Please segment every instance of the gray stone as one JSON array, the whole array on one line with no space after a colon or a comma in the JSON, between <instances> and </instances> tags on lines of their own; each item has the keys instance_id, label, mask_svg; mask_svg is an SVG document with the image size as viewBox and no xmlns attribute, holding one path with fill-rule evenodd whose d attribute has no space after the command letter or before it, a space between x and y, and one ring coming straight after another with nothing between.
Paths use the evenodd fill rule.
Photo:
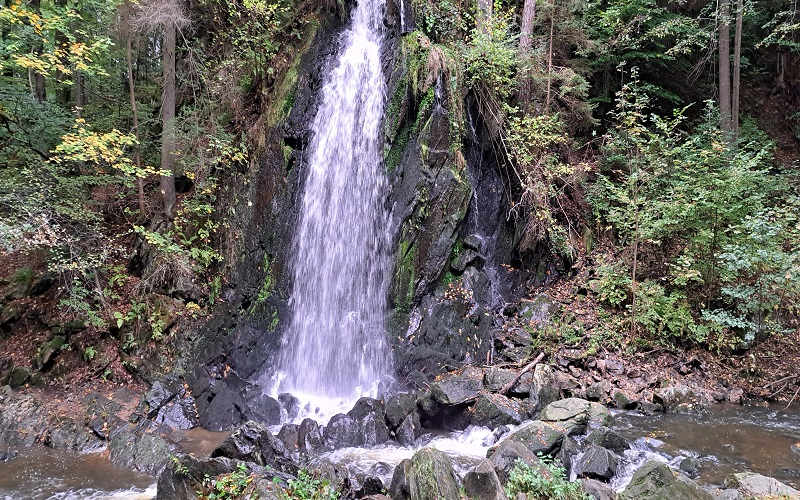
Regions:
<instances>
[{"instance_id":1,"label":"gray stone","mask_svg":"<svg viewBox=\"0 0 800 500\"><path fill-rule=\"evenodd\" d=\"M634 409L637 405L636 401L630 398L628 394L624 391L620 389L616 389L611 392L611 397L616 407L622 409Z\"/></svg>"},{"instance_id":2,"label":"gray stone","mask_svg":"<svg viewBox=\"0 0 800 500\"><path fill-rule=\"evenodd\" d=\"M555 425L566 433L572 435L583 433L588 423L593 427L608 425L611 421L611 415L603 405L577 398L568 398L548 404L540 413L538 419L544 421L549 422Z\"/></svg>"},{"instance_id":3,"label":"gray stone","mask_svg":"<svg viewBox=\"0 0 800 500\"><path fill-rule=\"evenodd\" d=\"M301 423L298 430L298 449L302 455L311 456L315 456L325 451L325 443L323 439L321 429L318 423L312 419L306 418Z\"/></svg>"},{"instance_id":4,"label":"gray stone","mask_svg":"<svg viewBox=\"0 0 800 500\"><path fill-rule=\"evenodd\" d=\"M385 410L387 423L390 429L393 430L400 426L406 419L408 415L416 411L416 396L412 394L397 394L387 400Z\"/></svg>"},{"instance_id":5,"label":"gray stone","mask_svg":"<svg viewBox=\"0 0 800 500\"><path fill-rule=\"evenodd\" d=\"M475 400L483 388L483 370L473 367L467 367L463 371L451 373L443 376L438 380L431 384L431 394L436 401L442 404L451 405L455 405Z\"/></svg>"},{"instance_id":6,"label":"gray stone","mask_svg":"<svg viewBox=\"0 0 800 500\"><path fill-rule=\"evenodd\" d=\"M176 452L177 448L159 436L145 432L142 428L128 425L111 433L108 447L110 461L117 466L134 470L152 475L158 475L164 468L172 455Z\"/></svg>"},{"instance_id":7,"label":"gray stone","mask_svg":"<svg viewBox=\"0 0 800 500\"><path fill-rule=\"evenodd\" d=\"M28 369L24 367L17 366L12 369L9 377L8 384L12 389L16 389L23 386L30 378L30 373Z\"/></svg>"},{"instance_id":8,"label":"gray stone","mask_svg":"<svg viewBox=\"0 0 800 500\"><path fill-rule=\"evenodd\" d=\"M512 440L504 440L495 447L490 448L487 452L487 458L490 459L495 470L502 483L507 483L510 471L518 461L531 466L539 466L543 469L544 467L539 458L523 444Z\"/></svg>"},{"instance_id":9,"label":"gray stone","mask_svg":"<svg viewBox=\"0 0 800 500\"><path fill-rule=\"evenodd\" d=\"M610 480L616 472L618 465L618 460L609 450L596 446L590 446L586 451L575 460L574 469L579 477L584 477L603 480Z\"/></svg>"},{"instance_id":10,"label":"gray stone","mask_svg":"<svg viewBox=\"0 0 800 500\"><path fill-rule=\"evenodd\" d=\"M430 448L424 448L414 454L411 460L410 468L408 472L408 489L411 500L460 500L459 484L450 459L444 452Z\"/></svg>"},{"instance_id":11,"label":"gray stone","mask_svg":"<svg viewBox=\"0 0 800 500\"><path fill-rule=\"evenodd\" d=\"M693 391L688 387L684 385L676 385L655 391L653 395L653 401L661 406L666 410L673 410L688 405L692 405L696 403L697 399Z\"/></svg>"},{"instance_id":12,"label":"gray stone","mask_svg":"<svg viewBox=\"0 0 800 500\"><path fill-rule=\"evenodd\" d=\"M395 440L402 446L410 447L413 446L416 440L422 433L422 428L419 417L415 412L406 416L402 423L400 425L395 431Z\"/></svg>"},{"instance_id":13,"label":"gray stone","mask_svg":"<svg viewBox=\"0 0 800 500\"><path fill-rule=\"evenodd\" d=\"M498 394L492 393L482 393L478 397L473 409L471 420L471 424L484 426L493 429L505 425L519 425L525 418L524 411L519 403L513 400Z\"/></svg>"},{"instance_id":14,"label":"gray stone","mask_svg":"<svg viewBox=\"0 0 800 500\"><path fill-rule=\"evenodd\" d=\"M652 461L647 463L635 472L629 484L619 496L620 500L711 500L713 497L688 478L679 480L665 464L656 461Z\"/></svg>"},{"instance_id":15,"label":"gray stone","mask_svg":"<svg viewBox=\"0 0 800 500\"><path fill-rule=\"evenodd\" d=\"M464 476L464 487L467 498L478 500L507 500L506 496L499 478L490 460L484 460Z\"/></svg>"},{"instance_id":16,"label":"gray stone","mask_svg":"<svg viewBox=\"0 0 800 500\"><path fill-rule=\"evenodd\" d=\"M600 427L593 430L588 434L586 440L588 443L608 449L616 453L620 454L631 447L627 440L614 431L606 427Z\"/></svg>"},{"instance_id":17,"label":"gray stone","mask_svg":"<svg viewBox=\"0 0 800 500\"><path fill-rule=\"evenodd\" d=\"M758 474L749 472L731 474L725 481L725 486L729 488L736 488L744 497L756 497L769 496L776 497L785 496L789 498L800 498L800 491L793 488L772 478Z\"/></svg>"},{"instance_id":18,"label":"gray stone","mask_svg":"<svg viewBox=\"0 0 800 500\"><path fill-rule=\"evenodd\" d=\"M550 366L546 364L539 364L534 369L529 390L529 395L526 406L528 408L529 414L533 415L546 406L556 401L560 398L560 385Z\"/></svg>"},{"instance_id":19,"label":"gray stone","mask_svg":"<svg viewBox=\"0 0 800 500\"><path fill-rule=\"evenodd\" d=\"M583 491L589 495L595 500L615 500L617 497L616 492L609 485L594 479L584 478L581 482Z\"/></svg>"},{"instance_id":20,"label":"gray stone","mask_svg":"<svg viewBox=\"0 0 800 500\"><path fill-rule=\"evenodd\" d=\"M535 455L540 454L553 454L557 452L561 444L562 439L567 432L563 427L557 427L553 423L536 420L525 425L507 437L506 440L514 441L523 445Z\"/></svg>"},{"instance_id":21,"label":"gray stone","mask_svg":"<svg viewBox=\"0 0 800 500\"><path fill-rule=\"evenodd\" d=\"M253 462L262 466L268 466L272 469L292 474L297 473L297 468L283 442L273 436L270 431L260 424L253 421L247 421L236 430L221 444L211 453L211 458L225 457L243 461Z\"/></svg>"}]
</instances>

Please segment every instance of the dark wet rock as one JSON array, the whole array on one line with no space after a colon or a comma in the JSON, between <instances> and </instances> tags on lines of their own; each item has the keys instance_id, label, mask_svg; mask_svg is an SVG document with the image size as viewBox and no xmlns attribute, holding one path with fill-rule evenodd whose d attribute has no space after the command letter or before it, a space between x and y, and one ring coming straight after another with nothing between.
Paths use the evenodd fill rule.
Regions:
<instances>
[{"instance_id":1,"label":"dark wet rock","mask_svg":"<svg viewBox=\"0 0 800 500\"><path fill-rule=\"evenodd\" d=\"M6 462L15 459L20 454L15 450L13 450L9 449L9 450L2 452L0 452L0 462Z\"/></svg>"},{"instance_id":2,"label":"dark wet rock","mask_svg":"<svg viewBox=\"0 0 800 500\"><path fill-rule=\"evenodd\" d=\"M194 398L187 395L187 389L181 381L174 377L168 377L162 380L154 382L137 409L138 414L156 423L175 429L190 429L197 426L198 421Z\"/></svg>"},{"instance_id":3,"label":"dark wet rock","mask_svg":"<svg viewBox=\"0 0 800 500\"><path fill-rule=\"evenodd\" d=\"M465 249L456 256L450 263L450 268L457 273L463 273L467 266L477 264L482 260L477 252L471 249Z\"/></svg>"},{"instance_id":4,"label":"dark wet rock","mask_svg":"<svg viewBox=\"0 0 800 500\"><path fill-rule=\"evenodd\" d=\"M579 477L584 477L603 480L610 480L616 472L618 465L618 459L608 450L604 448L596 446L590 446L584 453L574 460L573 468Z\"/></svg>"},{"instance_id":5,"label":"dark wet rock","mask_svg":"<svg viewBox=\"0 0 800 500\"><path fill-rule=\"evenodd\" d=\"M409 447L413 446L417 438L419 438L422 433L422 428L418 414L413 413L406 416L402 423L395 429L395 439L400 445Z\"/></svg>"},{"instance_id":6,"label":"dark wet rock","mask_svg":"<svg viewBox=\"0 0 800 500\"><path fill-rule=\"evenodd\" d=\"M584 478L581 482L583 491L589 495L595 500L615 500L617 497L616 492L607 484L591 478Z\"/></svg>"},{"instance_id":7,"label":"dark wet rock","mask_svg":"<svg viewBox=\"0 0 800 500\"><path fill-rule=\"evenodd\" d=\"M688 387L684 385L677 385L654 391L653 402L661 405L666 410L675 410L688 405L693 405L697 403L697 398L694 392Z\"/></svg>"},{"instance_id":8,"label":"dark wet rock","mask_svg":"<svg viewBox=\"0 0 800 500\"><path fill-rule=\"evenodd\" d=\"M23 386L27 382L30 380L30 373L28 369L24 367L17 366L12 369L9 376L8 383L7 383L12 389L16 389Z\"/></svg>"},{"instance_id":9,"label":"dark wet rock","mask_svg":"<svg viewBox=\"0 0 800 500\"><path fill-rule=\"evenodd\" d=\"M215 380L213 386L195 399L200 417L200 425L205 428L217 431L228 430L247 420L248 407L242 394L243 390L239 390L234 386L229 386L225 381Z\"/></svg>"},{"instance_id":10,"label":"dark wet rock","mask_svg":"<svg viewBox=\"0 0 800 500\"><path fill-rule=\"evenodd\" d=\"M729 392L727 396L728 402L735 404L742 404L744 395L744 390L740 387L733 387Z\"/></svg>"},{"instance_id":11,"label":"dark wet rock","mask_svg":"<svg viewBox=\"0 0 800 500\"><path fill-rule=\"evenodd\" d=\"M535 328L542 328L550 323L552 315L558 311L559 305L550 295L543 293L538 295L531 300L525 300L521 301L519 308L518 316L526 320Z\"/></svg>"},{"instance_id":12,"label":"dark wet rock","mask_svg":"<svg viewBox=\"0 0 800 500\"><path fill-rule=\"evenodd\" d=\"M257 422L249 421L242 425L235 431L219 446L211 454L211 458L223 457L252 462L262 466L268 466L276 470L292 474L297 473L297 467L292 460L289 452L281 441L273 436L266 428Z\"/></svg>"},{"instance_id":13,"label":"dark wet rock","mask_svg":"<svg viewBox=\"0 0 800 500\"><path fill-rule=\"evenodd\" d=\"M453 469L451 459L443 452L430 448L423 448L414 454L410 462L410 466L407 473L408 489L411 500L460 500L460 496L458 479Z\"/></svg>"},{"instance_id":14,"label":"dark wet rock","mask_svg":"<svg viewBox=\"0 0 800 500\"><path fill-rule=\"evenodd\" d=\"M475 400L483 388L483 370L473 367L468 367L460 372L456 372L445 375L431 385L431 394L436 401L442 404L451 405L455 405Z\"/></svg>"},{"instance_id":15,"label":"dark wet rock","mask_svg":"<svg viewBox=\"0 0 800 500\"><path fill-rule=\"evenodd\" d=\"M337 414L332 417L324 429L323 435L325 444L328 450L333 450L348 447L354 447L359 446L364 437L360 433L359 425L357 421L348 415L342 414Z\"/></svg>"},{"instance_id":16,"label":"dark wet rock","mask_svg":"<svg viewBox=\"0 0 800 500\"><path fill-rule=\"evenodd\" d=\"M639 412L646 415L651 415L664 412L664 407L660 404L643 401L639 401L637 404L636 409Z\"/></svg>"},{"instance_id":17,"label":"dark wet rock","mask_svg":"<svg viewBox=\"0 0 800 500\"><path fill-rule=\"evenodd\" d=\"M157 475L169 461L170 456L176 452L177 448L158 435L146 432L143 428L127 425L111 433L108 446L110 461L118 466L153 475Z\"/></svg>"},{"instance_id":18,"label":"dark wet rock","mask_svg":"<svg viewBox=\"0 0 800 500\"><path fill-rule=\"evenodd\" d=\"M416 396L413 394L396 394L387 400L385 410L387 424L391 430L398 428L406 419L408 415L416 411Z\"/></svg>"},{"instance_id":19,"label":"dark wet rock","mask_svg":"<svg viewBox=\"0 0 800 500\"><path fill-rule=\"evenodd\" d=\"M679 469L688 476L693 478L699 475L699 461L694 457L687 457L682 460L679 465Z\"/></svg>"},{"instance_id":20,"label":"dark wet rock","mask_svg":"<svg viewBox=\"0 0 800 500\"><path fill-rule=\"evenodd\" d=\"M749 472L730 474L725 480L725 487L737 489L744 498L757 498L769 496L771 498L784 496L787 498L800 498L800 491L793 488L772 478L755 473Z\"/></svg>"},{"instance_id":21,"label":"dark wet rock","mask_svg":"<svg viewBox=\"0 0 800 500\"><path fill-rule=\"evenodd\" d=\"M605 400L607 392L605 386L604 382L595 382L586 389L586 399L597 402Z\"/></svg>"},{"instance_id":22,"label":"dark wet rock","mask_svg":"<svg viewBox=\"0 0 800 500\"><path fill-rule=\"evenodd\" d=\"M515 401L499 394L491 393L481 393L478 397L473 409L473 413L471 419L471 424L484 426L493 429L505 425L518 425L525 419L526 415L521 405Z\"/></svg>"},{"instance_id":23,"label":"dark wet rock","mask_svg":"<svg viewBox=\"0 0 800 500\"><path fill-rule=\"evenodd\" d=\"M283 393L278 396L278 401L286 413L288 419L291 420L297 417L298 413L299 415L300 402L298 398L289 393Z\"/></svg>"},{"instance_id":24,"label":"dark wet rock","mask_svg":"<svg viewBox=\"0 0 800 500\"><path fill-rule=\"evenodd\" d=\"M616 453L620 454L631 447L627 440L614 431L606 427L600 427L593 430L588 434L586 441L588 443L608 449Z\"/></svg>"},{"instance_id":25,"label":"dark wet rock","mask_svg":"<svg viewBox=\"0 0 800 500\"><path fill-rule=\"evenodd\" d=\"M299 450L298 446L299 436L299 425L295 424L286 424L281 428L276 437L281 441L289 452L294 452Z\"/></svg>"},{"instance_id":26,"label":"dark wet rock","mask_svg":"<svg viewBox=\"0 0 800 500\"><path fill-rule=\"evenodd\" d=\"M298 448L301 454L308 456L315 456L321 453L325 450L325 443L322 436L322 432L318 423L310 418L306 418L301 423L298 429Z\"/></svg>"},{"instance_id":27,"label":"dark wet rock","mask_svg":"<svg viewBox=\"0 0 800 500\"><path fill-rule=\"evenodd\" d=\"M712 500L712 496L703 490L695 483L687 478L677 478L668 466L660 462L652 461L647 463L635 472L629 484L618 497L621 500L673 500L677 499L686 500Z\"/></svg>"},{"instance_id":28,"label":"dark wet rock","mask_svg":"<svg viewBox=\"0 0 800 500\"><path fill-rule=\"evenodd\" d=\"M52 274L46 273L37 278L33 283L29 291L29 295L34 296L41 295L48 291L52 287L55 282L55 278Z\"/></svg>"},{"instance_id":29,"label":"dark wet rock","mask_svg":"<svg viewBox=\"0 0 800 500\"><path fill-rule=\"evenodd\" d=\"M375 476L367 475L359 480L360 486L355 492L356 498L362 498L383 493L385 491L385 487L381 479Z\"/></svg>"},{"instance_id":30,"label":"dark wet rock","mask_svg":"<svg viewBox=\"0 0 800 500\"><path fill-rule=\"evenodd\" d=\"M43 411L41 403L31 395L17 393L7 386L0 386L0 442L7 446L30 446L39 441L48 430L47 412Z\"/></svg>"},{"instance_id":31,"label":"dark wet rock","mask_svg":"<svg viewBox=\"0 0 800 500\"><path fill-rule=\"evenodd\" d=\"M389 490L389 496L394 500L407 500L411 498L411 495L409 481L409 476L411 468L411 459L404 459L395 467L392 478Z\"/></svg>"},{"instance_id":32,"label":"dark wet rock","mask_svg":"<svg viewBox=\"0 0 800 500\"><path fill-rule=\"evenodd\" d=\"M516 374L513 370L494 366L486 368L484 376L484 382L485 386L489 391L498 392L502 389L515 378ZM511 392L520 395L527 395L527 391L521 392L517 390L516 383ZM528 384L527 389L529 390L530 386L529 386L532 375L526 374L522 376L528 375Z\"/></svg>"},{"instance_id":33,"label":"dark wet rock","mask_svg":"<svg viewBox=\"0 0 800 500\"><path fill-rule=\"evenodd\" d=\"M478 500L507 500L503 487L491 461L489 460L484 460L464 476L464 488L467 498Z\"/></svg>"},{"instance_id":34,"label":"dark wet rock","mask_svg":"<svg viewBox=\"0 0 800 500\"><path fill-rule=\"evenodd\" d=\"M568 476L571 474L576 465L575 461L577 458L584 450L583 442L579 442L574 438L570 436L565 436L562 442L562 444L556 458L561 462Z\"/></svg>"},{"instance_id":35,"label":"dark wet rock","mask_svg":"<svg viewBox=\"0 0 800 500\"><path fill-rule=\"evenodd\" d=\"M629 410L633 409L637 406L637 402L630 397L626 392L620 389L614 389L611 394L611 398L616 408Z\"/></svg>"},{"instance_id":36,"label":"dark wet rock","mask_svg":"<svg viewBox=\"0 0 800 500\"><path fill-rule=\"evenodd\" d=\"M248 406L253 419L266 425L277 425L281 423L281 404L273 398L265 394L261 394L248 401Z\"/></svg>"},{"instance_id":37,"label":"dark wet rock","mask_svg":"<svg viewBox=\"0 0 800 500\"><path fill-rule=\"evenodd\" d=\"M565 428L560 426L556 427L553 423L536 420L526 424L522 427L507 437L501 444L506 441L513 441L523 445L535 455L540 454L553 454L557 452L561 444L563 437L567 433Z\"/></svg>"},{"instance_id":38,"label":"dark wet rock","mask_svg":"<svg viewBox=\"0 0 800 500\"><path fill-rule=\"evenodd\" d=\"M508 480L509 474L518 461L530 466L538 466L544 469L544 466L539 458L523 444L512 440L504 440L495 447L489 449L487 453L487 458L489 458L502 484L505 484Z\"/></svg>"}]
</instances>

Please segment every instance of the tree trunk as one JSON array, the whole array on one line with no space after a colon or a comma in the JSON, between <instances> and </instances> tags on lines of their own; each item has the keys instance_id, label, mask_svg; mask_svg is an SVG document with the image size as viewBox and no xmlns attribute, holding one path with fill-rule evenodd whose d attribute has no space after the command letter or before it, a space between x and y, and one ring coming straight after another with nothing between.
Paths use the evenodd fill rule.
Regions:
<instances>
[{"instance_id":1,"label":"tree trunk","mask_svg":"<svg viewBox=\"0 0 800 500\"><path fill-rule=\"evenodd\" d=\"M44 75L33 71L33 78L34 96L40 104L46 100L46 88ZM29 3L30 8L36 13L40 15L40 6L41 0L30 0ZM38 56L42 56L43 48L41 42L37 42L33 48L34 53Z\"/></svg>"},{"instance_id":2,"label":"tree trunk","mask_svg":"<svg viewBox=\"0 0 800 500\"><path fill-rule=\"evenodd\" d=\"M133 76L132 61L132 42L130 34L127 39L126 49L127 65L127 73L131 106L132 110L133 130L134 135L137 141L134 148L135 160L135 165L138 171L141 171L141 155L139 135L139 127L137 105L135 94L135 84ZM144 179L137 174L138 200L140 213L139 218L143 221L146 217L146 207L144 193Z\"/></svg>"},{"instance_id":3,"label":"tree trunk","mask_svg":"<svg viewBox=\"0 0 800 500\"><path fill-rule=\"evenodd\" d=\"M732 129L731 89L730 60L730 0L720 0L719 19L719 90L720 112L720 128L728 136L727 139L730 140L730 133Z\"/></svg>"},{"instance_id":4,"label":"tree trunk","mask_svg":"<svg viewBox=\"0 0 800 500\"><path fill-rule=\"evenodd\" d=\"M61 71L56 71L56 79L58 87L56 91L56 99L59 104L66 105L69 103L71 95L71 88L65 83L69 80L68 76ZM65 48L68 46L69 42L66 35L63 31L58 30L55 36L55 40L57 48ZM67 5L67 0L55 0L54 4L58 7L65 9ZM68 62L65 56L60 62L66 66Z\"/></svg>"},{"instance_id":5,"label":"tree trunk","mask_svg":"<svg viewBox=\"0 0 800 500\"><path fill-rule=\"evenodd\" d=\"M477 0L477 27L479 31L485 34L489 32L489 28L493 14L493 0Z\"/></svg>"},{"instance_id":6,"label":"tree trunk","mask_svg":"<svg viewBox=\"0 0 800 500\"><path fill-rule=\"evenodd\" d=\"M520 52L523 56L530 51L532 44L533 23L535 18L536 8L535 0L525 0L523 8L521 23Z\"/></svg>"},{"instance_id":7,"label":"tree trunk","mask_svg":"<svg viewBox=\"0 0 800 500\"><path fill-rule=\"evenodd\" d=\"M737 8L735 26L734 57L733 62L732 108L732 125L733 139L737 139L739 127L740 81L741 51L743 10L744 10L743 0L737 0Z\"/></svg>"},{"instance_id":8,"label":"tree trunk","mask_svg":"<svg viewBox=\"0 0 800 500\"><path fill-rule=\"evenodd\" d=\"M551 98L552 78L552 65L553 55L554 33L554 24L556 13L556 0L552 0L549 40L548 61L547 84L545 111L549 115Z\"/></svg>"},{"instance_id":9,"label":"tree trunk","mask_svg":"<svg viewBox=\"0 0 800 500\"><path fill-rule=\"evenodd\" d=\"M173 154L175 147L175 125L176 87L175 59L176 43L176 27L172 24L167 24L164 29L163 38L163 83L162 106L162 119L163 125L162 136L161 169L170 173L161 177L160 184L165 216L169 220L174 219L174 208L176 200L174 177L175 158Z\"/></svg>"}]
</instances>

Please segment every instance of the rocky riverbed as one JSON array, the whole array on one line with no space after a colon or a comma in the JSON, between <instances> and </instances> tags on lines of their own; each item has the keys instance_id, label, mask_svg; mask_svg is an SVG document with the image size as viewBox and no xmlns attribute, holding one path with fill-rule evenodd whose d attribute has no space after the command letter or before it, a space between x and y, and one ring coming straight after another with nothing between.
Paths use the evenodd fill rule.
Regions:
<instances>
[{"instance_id":1,"label":"rocky riverbed","mask_svg":"<svg viewBox=\"0 0 800 500\"><path fill-rule=\"evenodd\" d=\"M3 459L14 460L13 450L36 444L81 452L101 452L116 465L158 477L158 499L195 498L215 481L242 475L260 498L284 498L284 491L299 483L327 484L347 498L364 498L382 494L391 498L504 498L511 468L519 461L546 477L549 473L541 458L551 456L562 462L567 477L581 482L583 490L595 498L743 498L783 494L792 499L800 494L788 484L745 470L727 476L722 484L698 484L689 477L696 474L689 463L677 462L651 448L643 449L640 439L658 441L653 435L631 439L631 432L619 432L609 407L628 410L652 419L666 409L701 409L703 398L681 385L654 391L652 399L638 400L620 390L602 394L602 402L570 396L568 380L548 365L540 364L527 371L471 367L440 376L425 389L378 399L362 398L348 411L318 422L310 418L298 419L302 403L287 393L273 400L263 394L264 407L273 407L287 424L269 427L262 422L248 421L236 428L219 444L192 447L186 445L186 434L178 429L196 425L193 400L185 387L175 380L160 381L134 405L135 395L121 391L107 396L91 392L75 405L84 408L83 416L61 417L45 410L48 406L32 394L1 388L0 449L11 451Z\"/></svg>"}]
</instances>

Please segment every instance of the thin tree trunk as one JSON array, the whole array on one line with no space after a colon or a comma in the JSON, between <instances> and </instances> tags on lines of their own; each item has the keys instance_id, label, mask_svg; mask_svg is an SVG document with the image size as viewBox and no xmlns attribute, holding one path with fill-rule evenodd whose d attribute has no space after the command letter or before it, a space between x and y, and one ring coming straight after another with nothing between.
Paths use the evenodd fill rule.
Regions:
<instances>
[{"instance_id":1,"label":"thin tree trunk","mask_svg":"<svg viewBox=\"0 0 800 500\"><path fill-rule=\"evenodd\" d=\"M71 89L66 83L68 79L67 75L60 71L56 71L56 79L58 87L56 91L56 99L59 104L65 105L69 103L71 95ZM55 41L57 47L66 49L69 42L65 33L59 30L56 34ZM55 5L61 8L65 8L67 5L67 0L55 0ZM66 57L64 57L61 62L65 65L67 64Z\"/></svg>"},{"instance_id":2,"label":"thin tree trunk","mask_svg":"<svg viewBox=\"0 0 800 500\"><path fill-rule=\"evenodd\" d=\"M493 14L493 0L477 0L477 27L479 31L485 34L489 32L489 27Z\"/></svg>"},{"instance_id":3,"label":"thin tree trunk","mask_svg":"<svg viewBox=\"0 0 800 500\"><path fill-rule=\"evenodd\" d=\"M43 74L34 71L33 76L33 85L35 98L40 104L46 100L46 82ZM36 13L40 15L40 8L41 0L30 0L29 3L30 8ZM37 42L33 49L34 53L38 56L41 56L43 49L41 42Z\"/></svg>"},{"instance_id":4,"label":"thin tree trunk","mask_svg":"<svg viewBox=\"0 0 800 500\"><path fill-rule=\"evenodd\" d=\"M730 60L730 0L720 0L719 17L719 90L720 112L720 128L728 136L727 139L730 140L730 133L732 129L731 89Z\"/></svg>"},{"instance_id":5,"label":"thin tree trunk","mask_svg":"<svg viewBox=\"0 0 800 500\"><path fill-rule=\"evenodd\" d=\"M744 9L743 0L737 0L737 8L735 26L734 57L733 62L732 110L732 126L733 138L734 140L738 137L739 123L740 85L741 50L743 11Z\"/></svg>"},{"instance_id":6,"label":"thin tree trunk","mask_svg":"<svg viewBox=\"0 0 800 500\"><path fill-rule=\"evenodd\" d=\"M138 171L141 171L141 155L139 135L139 127L137 105L135 94L135 84L133 76L132 61L132 42L130 34L127 39L126 49L127 63L127 72L130 98L132 110L133 126L133 130L136 141L134 149L135 159L135 165ZM144 179L137 174L138 200L141 220L146 219L146 207L144 193Z\"/></svg>"},{"instance_id":7,"label":"thin tree trunk","mask_svg":"<svg viewBox=\"0 0 800 500\"><path fill-rule=\"evenodd\" d=\"M552 0L549 41L548 62L547 90L546 95L545 113L549 113L550 109L552 81L552 68L554 36L554 24L556 12L556 0Z\"/></svg>"},{"instance_id":8,"label":"thin tree trunk","mask_svg":"<svg viewBox=\"0 0 800 500\"><path fill-rule=\"evenodd\" d=\"M535 20L536 6L535 0L525 0L523 8L521 23L520 52L523 56L530 51L532 44L533 21Z\"/></svg>"},{"instance_id":9,"label":"thin tree trunk","mask_svg":"<svg viewBox=\"0 0 800 500\"><path fill-rule=\"evenodd\" d=\"M172 24L168 24L164 29L163 40L163 76L162 119L163 125L162 136L161 169L170 173L161 177L160 184L165 216L169 220L174 219L174 208L176 200L174 177L175 158L173 154L175 147L175 125L176 87L175 59L176 41L176 27Z\"/></svg>"}]
</instances>

